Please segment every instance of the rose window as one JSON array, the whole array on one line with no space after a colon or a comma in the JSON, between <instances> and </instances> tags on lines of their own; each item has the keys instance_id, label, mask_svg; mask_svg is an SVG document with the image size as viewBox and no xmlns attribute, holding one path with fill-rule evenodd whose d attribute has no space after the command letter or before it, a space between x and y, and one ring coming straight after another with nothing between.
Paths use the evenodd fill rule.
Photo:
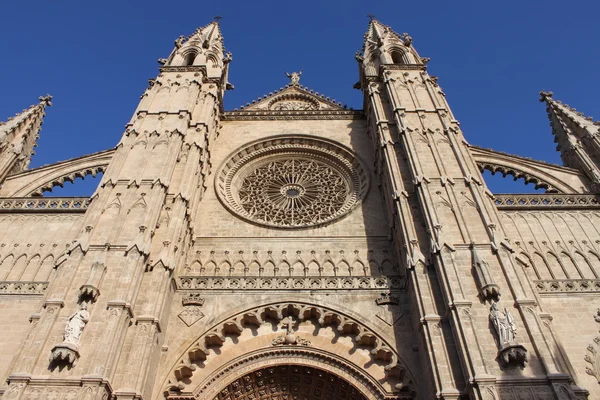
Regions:
<instances>
[{"instance_id":1,"label":"rose window","mask_svg":"<svg viewBox=\"0 0 600 400\"><path fill-rule=\"evenodd\" d=\"M330 222L343 216L358 204L368 188L367 176L359 161L347 150L332 143L318 139L278 137L246 148L230 158L218 174L217 185L217 192L225 205L232 211L243 218L253 222L274 227L287 228L310 227Z\"/></svg>"}]
</instances>

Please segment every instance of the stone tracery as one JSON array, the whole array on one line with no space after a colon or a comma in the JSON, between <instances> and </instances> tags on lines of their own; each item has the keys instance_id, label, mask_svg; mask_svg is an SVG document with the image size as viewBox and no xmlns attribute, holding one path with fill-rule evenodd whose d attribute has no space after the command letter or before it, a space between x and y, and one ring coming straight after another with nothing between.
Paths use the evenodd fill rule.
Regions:
<instances>
[{"instance_id":1,"label":"stone tracery","mask_svg":"<svg viewBox=\"0 0 600 400\"><path fill-rule=\"evenodd\" d=\"M335 214L343 207L349 193L348 180L340 173L326 164L307 159L297 159L273 161L256 169L248 176L244 180L239 190L240 202L245 211L254 218L260 221L282 225L308 225L328 218Z\"/></svg>"},{"instance_id":2,"label":"stone tracery","mask_svg":"<svg viewBox=\"0 0 600 400\"><path fill-rule=\"evenodd\" d=\"M224 205L236 214L249 221L280 228L295 228L315 226L325 224L341 217L355 207L366 193L368 186L368 177L362 165L351 152L332 142L305 136L279 136L272 139L250 145L231 156L221 169L216 180L217 192Z\"/></svg>"}]
</instances>

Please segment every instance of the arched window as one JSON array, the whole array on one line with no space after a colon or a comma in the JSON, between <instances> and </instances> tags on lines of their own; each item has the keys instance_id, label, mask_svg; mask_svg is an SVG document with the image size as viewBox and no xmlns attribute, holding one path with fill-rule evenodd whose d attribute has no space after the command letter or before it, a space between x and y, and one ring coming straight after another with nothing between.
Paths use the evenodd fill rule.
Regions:
<instances>
[{"instance_id":1,"label":"arched window","mask_svg":"<svg viewBox=\"0 0 600 400\"><path fill-rule=\"evenodd\" d=\"M194 64L194 61L197 55L197 52L193 51L189 51L185 56L184 61L184 66L190 66Z\"/></svg>"},{"instance_id":2,"label":"arched window","mask_svg":"<svg viewBox=\"0 0 600 400\"><path fill-rule=\"evenodd\" d=\"M392 50L391 52L392 62L395 64L406 64L406 61L404 55L401 51L397 50Z\"/></svg>"}]
</instances>

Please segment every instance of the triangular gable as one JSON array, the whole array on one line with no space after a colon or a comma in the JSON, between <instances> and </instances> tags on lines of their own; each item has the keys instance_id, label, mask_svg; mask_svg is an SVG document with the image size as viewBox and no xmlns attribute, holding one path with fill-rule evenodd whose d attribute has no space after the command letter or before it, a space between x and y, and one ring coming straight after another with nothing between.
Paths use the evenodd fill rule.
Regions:
<instances>
[{"instance_id":1,"label":"triangular gable","mask_svg":"<svg viewBox=\"0 0 600 400\"><path fill-rule=\"evenodd\" d=\"M340 103L308 88L296 83L291 83L250 103L245 106L240 107L240 110L247 111L342 111L348 108Z\"/></svg>"}]
</instances>

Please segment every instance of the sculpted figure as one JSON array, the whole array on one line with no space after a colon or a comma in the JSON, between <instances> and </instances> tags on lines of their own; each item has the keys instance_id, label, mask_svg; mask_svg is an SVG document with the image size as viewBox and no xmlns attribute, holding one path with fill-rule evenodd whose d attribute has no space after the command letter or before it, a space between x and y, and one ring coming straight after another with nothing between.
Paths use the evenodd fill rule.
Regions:
<instances>
[{"instance_id":1,"label":"sculpted figure","mask_svg":"<svg viewBox=\"0 0 600 400\"><path fill-rule=\"evenodd\" d=\"M286 75L289 79L290 77L290 83L293 84L298 84L303 71L304 70L300 70L300 72L292 72L291 74L286 72Z\"/></svg>"},{"instance_id":2,"label":"sculpted figure","mask_svg":"<svg viewBox=\"0 0 600 400\"><path fill-rule=\"evenodd\" d=\"M493 302L490 311L490 318L498 336L501 346L511 343L515 343L516 331L516 325L512 316L509 311L505 308L504 312L499 310L496 302Z\"/></svg>"},{"instance_id":3,"label":"sculpted figure","mask_svg":"<svg viewBox=\"0 0 600 400\"><path fill-rule=\"evenodd\" d=\"M71 315L68 320L65 328L64 335L64 343L78 344L84 327L89 320L89 315L86 304L84 302L78 311Z\"/></svg>"}]
</instances>

